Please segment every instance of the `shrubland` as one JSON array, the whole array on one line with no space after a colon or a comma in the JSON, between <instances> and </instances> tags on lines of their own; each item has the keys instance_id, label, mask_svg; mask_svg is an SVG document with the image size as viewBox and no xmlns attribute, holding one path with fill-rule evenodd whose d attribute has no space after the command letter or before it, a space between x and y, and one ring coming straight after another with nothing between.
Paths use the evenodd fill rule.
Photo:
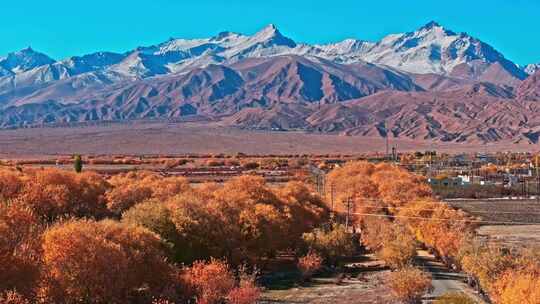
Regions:
<instances>
[{"instance_id":1,"label":"shrubland","mask_svg":"<svg viewBox=\"0 0 540 304\"><path fill-rule=\"evenodd\" d=\"M341 259L355 254L359 246L357 232L363 245L392 269L389 283L397 300L413 303L430 288L430 277L411 266L418 247L425 246L449 265L466 272L495 303L539 303L540 259L537 251L518 251L477 243L474 237L476 221L464 213L436 200L424 179L394 165L351 162L331 171L327 176L325 198L320 197L310 186L302 182L292 182L278 186L269 186L262 177L240 176L221 184L208 183L193 187L182 177L165 177L155 173L142 171L119 174L108 178L89 172L78 173L53 169L0 169L0 299L6 303L225 303L245 304L254 303L260 294L255 275L245 270L257 265L263 267L284 252L299 257L297 265L306 279L324 264L335 265ZM287 162L268 160L263 166L284 166ZM256 166L241 161L242 166Z\"/></svg>"},{"instance_id":2,"label":"shrubland","mask_svg":"<svg viewBox=\"0 0 540 304\"><path fill-rule=\"evenodd\" d=\"M106 178L90 172L79 173L52 169L26 169L20 170L0 169L0 299L6 303L222 303L245 304L254 303L260 294L255 275L246 270L256 265L263 265L280 252L294 252L305 245L303 235L312 231L328 221L330 213L324 201L303 183L293 182L280 187L270 187L261 177L245 176L235 178L223 184L203 184L194 188L182 177L165 177L149 172L131 172Z\"/></svg>"},{"instance_id":3,"label":"shrubland","mask_svg":"<svg viewBox=\"0 0 540 304\"><path fill-rule=\"evenodd\" d=\"M496 303L540 303L540 297L538 293L540 281L540 250L515 250L477 242L473 236L478 221L459 210L454 209L442 202L435 200L429 188L422 178L396 166L385 164L372 164L364 162L352 162L334 170L328 175L327 190L331 192L340 211L346 212L343 206L352 202L355 211L351 212L351 217L360 228L363 244L374 252L392 268L397 270L390 279L397 299L406 302L416 302L413 290L422 291L425 285L417 286L418 282L425 281L418 272L410 269L410 262L416 251L416 243L424 245L449 266L465 271L476 283L478 289L485 293Z\"/></svg>"}]
</instances>

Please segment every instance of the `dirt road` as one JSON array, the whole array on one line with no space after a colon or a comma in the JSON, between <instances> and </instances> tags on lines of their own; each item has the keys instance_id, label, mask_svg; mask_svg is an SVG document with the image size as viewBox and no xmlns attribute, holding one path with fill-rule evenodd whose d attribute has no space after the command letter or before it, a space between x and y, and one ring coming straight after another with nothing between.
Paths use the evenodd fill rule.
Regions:
<instances>
[{"instance_id":1,"label":"dirt road","mask_svg":"<svg viewBox=\"0 0 540 304\"><path fill-rule=\"evenodd\" d=\"M482 304L487 303L480 298L476 294L465 282L466 278L463 274L452 272L443 264L437 261L434 256L430 254L425 250L419 250L416 261L417 265L432 275L433 290L424 298L423 303L431 303L433 300L442 295L449 292L461 292L466 294L478 302Z\"/></svg>"}]
</instances>

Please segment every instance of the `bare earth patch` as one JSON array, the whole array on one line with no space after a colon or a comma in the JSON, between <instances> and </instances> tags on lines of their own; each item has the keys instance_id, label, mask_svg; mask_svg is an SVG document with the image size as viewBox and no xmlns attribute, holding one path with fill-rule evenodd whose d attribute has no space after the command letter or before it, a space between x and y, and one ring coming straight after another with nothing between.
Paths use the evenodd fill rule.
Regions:
<instances>
[{"instance_id":1,"label":"bare earth patch","mask_svg":"<svg viewBox=\"0 0 540 304\"><path fill-rule=\"evenodd\" d=\"M0 157L7 158L33 157L37 156L80 153L81 154L133 154L137 155L150 154L215 153L235 153L240 152L254 154L348 153L385 152L385 139L380 137L346 136L288 131L288 132L251 131L221 126L211 122L203 123L166 123L152 122L150 123L131 123L65 128L45 128L6 130L0 130ZM490 151L530 151L536 149L536 145L500 143L487 145L479 144L461 144L390 138L390 145L396 147L399 151L436 150L442 152L467 152Z\"/></svg>"},{"instance_id":2,"label":"bare earth patch","mask_svg":"<svg viewBox=\"0 0 540 304\"><path fill-rule=\"evenodd\" d=\"M482 224L477 230L479 238L488 240L494 243L506 245L510 247L531 247L540 245L540 202L535 199L520 199L516 200L504 199L493 199L489 200L448 200L449 204L479 218L480 220L488 222Z\"/></svg>"},{"instance_id":3,"label":"bare earth patch","mask_svg":"<svg viewBox=\"0 0 540 304\"><path fill-rule=\"evenodd\" d=\"M452 206L463 210L469 214L479 218L481 221L496 222L504 222L520 224L521 223L540 224L540 201L533 199L522 199L518 200L502 199L481 199L477 200L446 200Z\"/></svg>"},{"instance_id":4,"label":"bare earth patch","mask_svg":"<svg viewBox=\"0 0 540 304\"><path fill-rule=\"evenodd\" d=\"M518 246L521 247L540 246L540 225L514 225L510 226L494 225L482 226L478 229L479 236L485 237L496 243L500 243L514 247Z\"/></svg>"},{"instance_id":5,"label":"bare earth patch","mask_svg":"<svg viewBox=\"0 0 540 304\"><path fill-rule=\"evenodd\" d=\"M307 286L293 288L285 290L269 290L263 293L262 303L285 303L289 304L298 303L328 304L333 303L342 303L346 304L351 303L391 303L390 292L385 282L390 271L387 270L361 274L358 276L346 278L337 284L337 278L315 278L311 284Z\"/></svg>"}]
</instances>

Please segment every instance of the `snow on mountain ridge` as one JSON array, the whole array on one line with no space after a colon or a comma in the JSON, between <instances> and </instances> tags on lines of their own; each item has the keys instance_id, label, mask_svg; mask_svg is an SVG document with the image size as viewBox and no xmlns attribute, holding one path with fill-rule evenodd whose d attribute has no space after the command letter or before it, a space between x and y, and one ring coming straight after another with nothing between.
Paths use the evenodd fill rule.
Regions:
<instances>
[{"instance_id":1,"label":"snow on mountain ridge","mask_svg":"<svg viewBox=\"0 0 540 304\"><path fill-rule=\"evenodd\" d=\"M0 67L6 70L8 70L16 74L17 73L24 72L43 65L50 64L56 61L42 53L36 52L30 47L18 51L10 53L4 57L0 57Z\"/></svg>"},{"instance_id":2,"label":"snow on mountain ridge","mask_svg":"<svg viewBox=\"0 0 540 304\"><path fill-rule=\"evenodd\" d=\"M536 72L540 70L540 63L536 63L538 64L529 64L524 67L523 71L529 75L532 75L536 73Z\"/></svg>"},{"instance_id":3,"label":"snow on mountain ridge","mask_svg":"<svg viewBox=\"0 0 540 304\"><path fill-rule=\"evenodd\" d=\"M102 75L113 74L116 80L119 74L128 79L137 79L187 71L192 68L203 67L213 64L233 63L243 59L284 55L297 55L312 58L321 58L343 64L368 62L411 73L449 75L462 77L478 77L493 63L499 62L502 69L520 79L526 76L523 70L504 58L504 56L485 43L464 33L456 33L447 29L435 22L431 22L412 32L387 35L377 42L372 42L354 39L348 39L335 43L313 45L296 42L282 34L272 23L251 36L232 32L222 32L213 37L194 39L171 39L159 44L137 48L122 54L103 52L77 57L71 57L58 62L42 58L16 69L6 68L5 58L0 59L0 78L11 77L23 73L26 83L31 83L34 76L34 84L63 79L84 73L94 73L102 70ZM460 73L455 72L459 67Z\"/></svg>"},{"instance_id":4,"label":"snow on mountain ridge","mask_svg":"<svg viewBox=\"0 0 540 304\"><path fill-rule=\"evenodd\" d=\"M458 34L447 29L435 22L430 22L416 31L402 34L394 34L386 36L379 42L364 56L364 60L371 62L387 65L409 72L423 74L429 73L444 74L449 74L457 65L477 59L484 61L496 61L491 53L486 54L482 52L485 48L482 42L464 33ZM496 52L492 48L488 48L486 52ZM498 52L494 57L503 58Z\"/></svg>"}]
</instances>

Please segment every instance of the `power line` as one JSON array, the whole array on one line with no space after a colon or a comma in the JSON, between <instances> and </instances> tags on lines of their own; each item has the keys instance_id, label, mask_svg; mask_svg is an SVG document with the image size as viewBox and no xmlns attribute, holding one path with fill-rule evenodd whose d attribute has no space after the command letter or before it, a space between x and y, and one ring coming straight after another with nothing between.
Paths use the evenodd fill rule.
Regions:
<instances>
[{"instance_id":1,"label":"power line","mask_svg":"<svg viewBox=\"0 0 540 304\"><path fill-rule=\"evenodd\" d=\"M455 219L437 218L431 218L411 216L388 215L382 214L360 213L351 213L355 215L371 216L375 217L398 218L417 219L431 221L437 221L458 222L473 223L496 224L516 224L529 225L540 224L540 222L524 222L494 221L472 220L459 220Z\"/></svg>"},{"instance_id":2,"label":"power line","mask_svg":"<svg viewBox=\"0 0 540 304\"><path fill-rule=\"evenodd\" d=\"M497 214L518 214L535 215L539 215L540 217L540 212L536 213L537 212L513 212L507 211L509 212L503 211L476 211L460 209L458 210L461 211L465 213L476 213ZM366 205L362 205L358 207L364 207L382 209L389 208L387 209L407 210L428 211L437 211L441 209L423 208L420 209L408 207L398 207L382 206ZM451 209L452 211L456 211L455 209Z\"/></svg>"},{"instance_id":3,"label":"power line","mask_svg":"<svg viewBox=\"0 0 540 304\"><path fill-rule=\"evenodd\" d=\"M436 206L436 205L448 207L453 211L461 211L465 213L474 213L497 214L517 214L536 215L540 216L540 212L522 212L506 211L502 211L468 210L450 204L445 202L423 202L419 201L412 204L416 205L425 205ZM407 210L430 211L437 211L440 209L432 208L420 208L420 209L409 207L401 207L399 206L395 207L391 206L371 205L358 205L358 207L362 207L377 208L384 209L384 208L400 210ZM359 199L362 201L373 202L378 203L382 203L382 201L377 199Z\"/></svg>"}]
</instances>

